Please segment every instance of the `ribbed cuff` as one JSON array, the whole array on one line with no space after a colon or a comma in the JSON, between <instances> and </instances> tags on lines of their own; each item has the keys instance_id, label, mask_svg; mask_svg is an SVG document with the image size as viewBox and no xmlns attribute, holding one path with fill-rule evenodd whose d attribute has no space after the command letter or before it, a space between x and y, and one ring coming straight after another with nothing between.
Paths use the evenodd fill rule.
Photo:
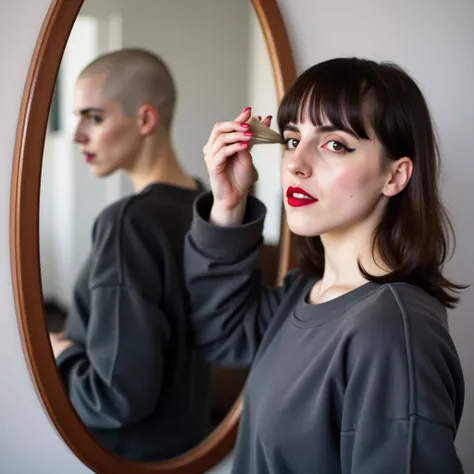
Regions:
<instances>
[{"instance_id":1,"label":"ribbed cuff","mask_svg":"<svg viewBox=\"0 0 474 474\"><path fill-rule=\"evenodd\" d=\"M200 250L207 254L211 254L213 258L236 259L249 253L261 242L264 222L266 214L266 208L263 203L254 197L249 197L247 203L243 225L227 227L219 226L209 223L209 218L213 203L213 196L211 192L206 192L198 197L194 204L194 216L190 231L191 239Z\"/></svg>"},{"instance_id":2,"label":"ribbed cuff","mask_svg":"<svg viewBox=\"0 0 474 474\"><path fill-rule=\"evenodd\" d=\"M61 369L73 359L77 359L73 356L84 356L84 348L80 345L74 344L63 351L62 351L60 355L57 357L56 362L57 366Z\"/></svg>"}]
</instances>

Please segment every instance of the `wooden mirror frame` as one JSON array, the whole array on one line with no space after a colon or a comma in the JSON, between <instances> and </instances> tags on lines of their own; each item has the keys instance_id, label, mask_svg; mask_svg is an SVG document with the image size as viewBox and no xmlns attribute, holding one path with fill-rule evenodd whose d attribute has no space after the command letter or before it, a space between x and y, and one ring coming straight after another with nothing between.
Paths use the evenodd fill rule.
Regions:
<instances>
[{"instance_id":1,"label":"wooden mirror frame","mask_svg":"<svg viewBox=\"0 0 474 474\"><path fill-rule=\"evenodd\" d=\"M57 430L77 457L94 472L101 474L190 473L206 472L220 462L232 449L235 442L242 405L242 393L221 424L198 446L178 457L157 463L140 463L127 460L107 450L94 439L80 419L71 404L63 387L54 359L47 330L42 291L39 246L39 205L42 161L48 116L55 83L61 60L72 28L84 0L53 0L42 26L31 61L22 100L17 131L12 172L10 214L10 248L13 290L23 349L32 379L41 401ZM271 60L278 101L296 78L293 58L285 27L275 0L251 0L263 32ZM286 224L285 215L282 211L282 227L280 243L279 283L288 269L294 266L294 260L291 250L291 236Z\"/></svg>"}]
</instances>

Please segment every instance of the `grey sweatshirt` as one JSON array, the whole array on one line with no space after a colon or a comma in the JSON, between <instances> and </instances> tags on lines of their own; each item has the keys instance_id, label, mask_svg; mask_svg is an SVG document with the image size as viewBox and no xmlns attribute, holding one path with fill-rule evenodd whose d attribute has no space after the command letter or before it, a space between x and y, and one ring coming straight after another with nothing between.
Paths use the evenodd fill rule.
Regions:
<instances>
[{"instance_id":1,"label":"grey sweatshirt","mask_svg":"<svg viewBox=\"0 0 474 474\"><path fill-rule=\"evenodd\" d=\"M117 454L130 459L144 461L162 460L181 454L203 440L209 429L209 368L202 355L194 350L187 315L188 309L182 269L184 238L191 224L193 200L204 189L188 190L164 184L152 184L139 193L116 202L101 213L94 224L92 251L77 279L65 331L66 337L74 341L74 345L60 355L57 363L70 399L81 419L99 442Z\"/></svg>"},{"instance_id":2,"label":"grey sweatshirt","mask_svg":"<svg viewBox=\"0 0 474 474\"><path fill-rule=\"evenodd\" d=\"M294 270L287 275L281 288L265 288L260 285L256 267L262 242L262 231L265 209L259 201L250 197L244 224L234 228L221 228L208 223L213 196L207 192L196 201L194 220L186 241L185 266L196 340L205 351L209 360L230 365L251 365L235 453L233 472L239 474L458 474L464 472L455 450L454 442L463 407L464 385L460 362L448 330L446 310L437 300L419 288L403 282L382 285L370 282L333 300L316 305L307 304L307 295L315 282Z\"/></svg>"}]
</instances>

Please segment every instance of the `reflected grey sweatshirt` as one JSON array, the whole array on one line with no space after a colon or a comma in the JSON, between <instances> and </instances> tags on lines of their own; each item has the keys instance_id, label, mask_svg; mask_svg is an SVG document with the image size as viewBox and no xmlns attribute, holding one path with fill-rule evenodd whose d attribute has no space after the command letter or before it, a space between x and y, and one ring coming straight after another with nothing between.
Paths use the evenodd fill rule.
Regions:
<instances>
[{"instance_id":1,"label":"reflected grey sweatshirt","mask_svg":"<svg viewBox=\"0 0 474 474\"><path fill-rule=\"evenodd\" d=\"M204 189L191 190L155 182L139 193L116 202L101 212L94 225L92 251L76 281L72 303L67 319L65 335L75 343L58 357L57 363L70 399L80 418L99 442L117 454L132 460L145 461L161 460L176 456L194 447L206 437L209 431L209 367L200 353L193 348L188 318L188 309L182 269L184 238L191 224L194 198Z\"/></svg>"}]
</instances>

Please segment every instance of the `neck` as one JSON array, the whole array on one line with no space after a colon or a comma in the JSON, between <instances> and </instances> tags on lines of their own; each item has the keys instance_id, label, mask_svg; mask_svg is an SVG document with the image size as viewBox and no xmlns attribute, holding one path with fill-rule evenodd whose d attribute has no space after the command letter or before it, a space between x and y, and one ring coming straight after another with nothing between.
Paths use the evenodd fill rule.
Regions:
<instances>
[{"instance_id":1,"label":"neck","mask_svg":"<svg viewBox=\"0 0 474 474\"><path fill-rule=\"evenodd\" d=\"M320 283L320 287L323 292L327 289L335 287L343 288L350 290L358 287L367 282L359 269L358 262L370 275L379 276L389 273L389 269L382 259L377 245L373 246L373 237L376 224L376 219L372 218L348 230L338 233L325 234L320 237L324 248L325 256L325 267L323 277Z\"/></svg>"},{"instance_id":2,"label":"neck","mask_svg":"<svg viewBox=\"0 0 474 474\"><path fill-rule=\"evenodd\" d=\"M197 183L181 166L174 151L169 134L162 133L155 136L148 137L141 150L140 155L129 169L125 170L134 188L135 192L139 192L148 186L153 183L159 183L168 184L188 189L196 189Z\"/></svg>"}]
</instances>

